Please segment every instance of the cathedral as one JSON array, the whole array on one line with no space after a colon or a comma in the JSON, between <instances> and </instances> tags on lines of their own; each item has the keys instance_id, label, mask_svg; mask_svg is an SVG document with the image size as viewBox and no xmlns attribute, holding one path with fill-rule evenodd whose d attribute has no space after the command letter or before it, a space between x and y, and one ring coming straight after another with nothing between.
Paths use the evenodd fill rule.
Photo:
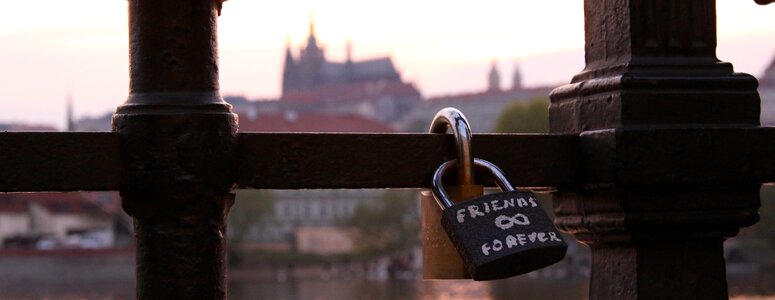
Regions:
<instances>
[{"instance_id":1,"label":"cathedral","mask_svg":"<svg viewBox=\"0 0 775 300\"><path fill-rule=\"evenodd\" d=\"M351 43L347 45L346 62L334 62L326 60L324 49L318 44L314 29L314 23L310 23L309 35L307 41L307 45L300 50L296 58L293 54L289 43L286 48L282 80L282 99L293 98L293 95L315 93L313 92L339 87L345 89L354 86L362 86L369 83L379 83L383 86L406 86L408 91L419 94L413 86L402 82L401 77L395 68L390 57L384 57L358 61L353 61Z\"/></svg>"},{"instance_id":2,"label":"cathedral","mask_svg":"<svg viewBox=\"0 0 775 300\"><path fill-rule=\"evenodd\" d=\"M326 59L324 50L318 43L314 28L314 23L310 23L309 33L306 45L301 48L295 57L289 42L286 47L282 78L282 92L279 104L282 110L290 110L302 113L324 113L342 115L358 115L387 124L392 124L402 119L417 103L422 101L422 96L414 84L402 80L390 57L382 57L365 60L354 61L352 55L352 46L348 43L345 62L334 62Z\"/></svg>"}]
</instances>

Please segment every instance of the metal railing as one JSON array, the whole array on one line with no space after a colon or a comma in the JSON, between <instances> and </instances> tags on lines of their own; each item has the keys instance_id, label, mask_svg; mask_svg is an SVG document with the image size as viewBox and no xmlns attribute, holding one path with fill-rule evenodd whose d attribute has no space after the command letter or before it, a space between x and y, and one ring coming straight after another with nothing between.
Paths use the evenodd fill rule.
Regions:
<instances>
[{"instance_id":1,"label":"metal railing","mask_svg":"<svg viewBox=\"0 0 775 300\"><path fill-rule=\"evenodd\" d=\"M590 295L592 299L723 298L727 296L722 241L758 220L759 184L775 181L775 129L758 127L759 103L755 77L732 72L731 65L717 61L714 0L597 1L585 0L587 68L568 85L552 92L551 134L475 135L475 155L499 165L520 186L553 188L557 225L591 247L593 259ZM426 188L437 165L454 157L454 141L450 135L420 134L330 134L238 133L236 117L218 94L217 42L215 27L222 3L218 0L130 0L130 96L114 115L114 132L84 133L0 133L0 192L38 191L121 190L123 208L136 219L138 299L220 299L225 297L224 220L234 199L228 192L234 188L294 189L311 188Z\"/></svg>"}]
</instances>

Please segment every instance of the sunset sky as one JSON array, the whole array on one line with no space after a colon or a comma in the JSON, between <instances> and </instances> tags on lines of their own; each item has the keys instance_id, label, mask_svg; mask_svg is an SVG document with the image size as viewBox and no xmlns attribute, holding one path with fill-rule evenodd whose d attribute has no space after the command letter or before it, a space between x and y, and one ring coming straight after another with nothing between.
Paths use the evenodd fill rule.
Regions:
<instances>
[{"instance_id":1,"label":"sunset sky","mask_svg":"<svg viewBox=\"0 0 775 300\"><path fill-rule=\"evenodd\" d=\"M273 98L279 95L282 56L287 37L296 48L304 42L313 11L318 39L325 47L327 59L343 60L346 40L352 40L355 60L390 55L404 78L417 84L424 96L482 90L486 84L486 75L491 61L496 58L505 86L517 62L521 65L525 84L530 86L565 83L583 67L583 13L581 0L547 1L449 1L427 0L361 1L339 0L319 1L274 1L232 0L225 3L219 26L221 73L221 91L223 95L244 95L250 98ZM65 99L69 92L74 100L76 117L95 116L112 111L126 99L128 85L127 0L27 0L4 3L4 16L0 20L0 122L21 122L64 126ZM719 59L733 63L738 71L759 75L775 54L775 5L758 6L751 0L718 0Z\"/></svg>"}]
</instances>

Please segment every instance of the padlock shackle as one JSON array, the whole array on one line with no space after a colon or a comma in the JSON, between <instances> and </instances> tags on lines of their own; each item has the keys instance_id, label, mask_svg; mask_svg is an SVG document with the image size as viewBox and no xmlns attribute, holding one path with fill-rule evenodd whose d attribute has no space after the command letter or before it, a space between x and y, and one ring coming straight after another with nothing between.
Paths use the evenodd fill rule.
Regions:
<instances>
[{"instance_id":1,"label":"padlock shackle","mask_svg":"<svg viewBox=\"0 0 775 300\"><path fill-rule=\"evenodd\" d=\"M435 172L432 179L432 191L435 199L442 209L445 209L452 206L453 204L443 186L443 175L447 173L451 167L456 166L456 160L449 160L440 165ZM501 169L494 164L483 159L474 158L473 163L476 168L485 170L489 172L495 182L502 191L510 192L515 190Z\"/></svg>"},{"instance_id":2,"label":"padlock shackle","mask_svg":"<svg viewBox=\"0 0 775 300\"><path fill-rule=\"evenodd\" d=\"M439 111L433 119L429 132L432 133L446 133L447 129L450 128L454 136L457 150L456 155L461 167L458 167L458 185L473 185L473 170L474 160L471 148L471 139L472 133L468 122L465 116L456 108L447 107Z\"/></svg>"}]
</instances>

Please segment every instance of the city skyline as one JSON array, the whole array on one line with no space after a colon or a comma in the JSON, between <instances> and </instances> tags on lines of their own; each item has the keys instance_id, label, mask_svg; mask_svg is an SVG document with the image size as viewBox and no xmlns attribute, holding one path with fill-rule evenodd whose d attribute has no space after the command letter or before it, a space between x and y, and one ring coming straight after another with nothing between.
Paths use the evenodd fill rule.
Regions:
<instances>
[{"instance_id":1,"label":"city skyline","mask_svg":"<svg viewBox=\"0 0 775 300\"><path fill-rule=\"evenodd\" d=\"M226 1L219 23L221 94L226 95L244 95L250 99L279 97L284 46L288 36L295 50L302 45L307 34L310 12L314 11L316 30L329 59L344 60L346 41L352 41L354 58L361 59L389 55L407 80L416 84L425 97L482 90L486 88L486 76L493 58L497 59L501 74L510 74L518 60L527 86L565 83L583 68L583 22L582 1L567 2L560 5L549 3L503 3L496 1L477 2L477 6L433 1L414 3L403 1L373 4L350 1L331 1L322 6L305 1L266 4L244 1ZM4 45L0 58L4 67L0 74L0 89L4 91L0 122L20 122L49 124L65 128L65 98L72 93L75 117L93 116L111 111L127 96L128 72L125 1L84 0L75 5L53 1L19 2L11 4L12 15L0 22L0 43ZM775 53L775 42L770 37L775 31L774 6L756 6L752 1L719 0L718 5L719 59L734 63L736 70L759 76Z\"/></svg>"}]
</instances>

